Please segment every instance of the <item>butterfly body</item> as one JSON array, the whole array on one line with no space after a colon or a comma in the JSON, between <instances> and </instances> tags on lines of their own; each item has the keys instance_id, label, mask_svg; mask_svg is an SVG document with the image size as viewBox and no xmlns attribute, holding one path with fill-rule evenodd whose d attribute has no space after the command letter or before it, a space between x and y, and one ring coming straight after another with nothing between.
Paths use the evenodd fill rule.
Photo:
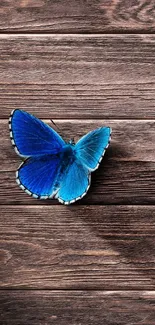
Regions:
<instances>
[{"instance_id":1,"label":"butterfly body","mask_svg":"<svg viewBox=\"0 0 155 325\"><path fill-rule=\"evenodd\" d=\"M74 145L72 145L69 141L69 143L63 146L61 152L56 155L59 157L60 157L60 165L58 166L58 170L56 174L54 185L55 191L59 188L60 188L63 178L67 173L70 166L72 165L76 158L74 150Z\"/></svg>"},{"instance_id":2,"label":"butterfly body","mask_svg":"<svg viewBox=\"0 0 155 325\"><path fill-rule=\"evenodd\" d=\"M73 144L69 142L70 143L65 144L62 148L62 154L64 158L65 160L66 158L66 160L75 158L74 144L73 146Z\"/></svg>"},{"instance_id":3,"label":"butterfly body","mask_svg":"<svg viewBox=\"0 0 155 325\"><path fill-rule=\"evenodd\" d=\"M19 186L29 194L36 198L46 199L56 197L61 203L68 204L73 203L84 196L87 192L90 185L91 172L98 168L100 162L109 143L111 131L109 127L102 127L90 132L84 136L75 144L73 139L66 143L57 132L40 120L26 112L19 110L14 110L11 115L9 120L10 134L11 140L17 154L25 159L16 173L16 180Z\"/></svg>"}]
</instances>

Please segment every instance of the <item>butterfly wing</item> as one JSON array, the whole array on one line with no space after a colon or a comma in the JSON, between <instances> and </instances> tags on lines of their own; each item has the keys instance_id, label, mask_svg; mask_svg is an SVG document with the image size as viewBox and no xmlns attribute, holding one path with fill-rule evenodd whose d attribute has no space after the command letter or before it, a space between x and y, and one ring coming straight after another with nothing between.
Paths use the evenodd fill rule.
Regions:
<instances>
[{"instance_id":1,"label":"butterfly wing","mask_svg":"<svg viewBox=\"0 0 155 325\"><path fill-rule=\"evenodd\" d=\"M101 161L106 149L108 146L110 141L111 129L108 127L102 127L97 129L90 132L84 136L76 143L75 148L76 157L81 161L81 163L85 165L91 171L93 171L98 168L99 164Z\"/></svg>"},{"instance_id":2,"label":"butterfly wing","mask_svg":"<svg viewBox=\"0 0 155 325\"><path fill-rule=\"evenodd\" d=\"M10 136L16 151L20 156L29 157L20 167L16 174L17 182L26 192L36 198L46 198L56 196L61 203L70 204L83 197L86 193L90 185L90 172L96 169L103 156L105 150L108 145L110 138L110 128L100 128L89 133L80 139L75 146L74 154L75 156L75 160L65 168L65 173L60 172L61 166L65 166L61 154L65 145L65 143L61 137L51 128L40 120L26 112L19 110L14 110L9 120L10 130Z\"/></svg>"},{"instance_id":3,"label":"butterfly wing","mask_svg":"<svg viewBox=\"0 0 155 325\"><path fill-rule=\"evenodd\" d=\"M57 189L56 187L59 170L61 164L61 160L60 155L49 155L45 156L42 156L33 158L29 158L21 165L16 173L16 180L19 186L27 193L32 196L36 198L46 199L50 197L53 197Z\"/></svg>"},{"instance_id":4,"label":"butterfly wing","mask_svg":"<svg viewBox=\"0 0 155 325\"><path fill-rule=\"evenodd\" d=\"M69 167L66 173L63 175L61 185L60 183L60 188L55 197L62 203L66 204L70 204L82 198L87 192L90 186L90 174L87 168L80 163L80 161L76 160L69 166Z\"/></svg>"},{"instance_id":5,"label":"butterfly wing","mask_svg":"<svg viewBox=\"0 0 155 325\"><path fill-rule=\"evenodd\" d=\"M39 119L28 113L24 111L18 109L13 111L9 119L10 135L12 143L15 148L16 153L20 155L25 157L42 155L49 154L57 154L65 144L64 140L60 137L58 133L49 126L43 122Z\"/></svg>"}]
</instances>

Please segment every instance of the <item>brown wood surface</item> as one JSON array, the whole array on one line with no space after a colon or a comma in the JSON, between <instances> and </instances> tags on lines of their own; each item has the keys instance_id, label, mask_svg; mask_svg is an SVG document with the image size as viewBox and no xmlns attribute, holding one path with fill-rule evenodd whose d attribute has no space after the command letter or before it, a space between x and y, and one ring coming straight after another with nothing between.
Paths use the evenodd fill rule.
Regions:
<instances>
[{"instance_id":1,"label":"brown wood surface","mask_svg":"<svg viewBox=\"0 0 155 325\"><path fill-rule=\"evenodd\" d=\"M90 121L82 120L55 120L66 142L73 137L77 140L83 135L91 130L104 125L110 126L113 130L112 135L112 140L103 160L98 170L92 173L92 186L85 198L77 203L78 204L137 204L155 204L155 120L149 120L88 120ZM31 204L51 204L59 202L50 200L47 201L34 199L20 189L15 180L15 172L22 160L17 155L14 151L9 136L8 121L2 119L0 122L0 184L0 204L7 204L24 203ZM44 121L53 126L49 120Z\"/></svg>"},{"instance_id":2,"label":"brown wood surface","mask_svg":"<svg viewBox=\"0 0 155 325\"><path fill-rule=\"evenodd\" d=\"M155 325L155 171L155 4L153 0L105 0L91 1L5 0L0 2L0 325L7 325L141 325ZM53 127L50 120L54 120L60 129L60 133L66 141L73 137L77 140L85 133L101 125L111 126L113 130L111 143L99 169L92 174L92 185L87 196L76 204L66 207L53 200L35 200L22 191L15 182L15 172L21 161L12 148L8 128L8 118L13 108L21 108L43 119Z\"/></svg>"},{"instance_id":3,"label":"brown wood surface","mask_svg":"<svg viewBox=\"0 0 155 325\"><path fill-rule=\"evenodd\" d=\"M55 1L39 0L3 0L0 5L0 31L24 32L25 31L31 32L35 31L40 32L75 33L88 32L86 33L99 32L120 32L129 31L136 32L140 31L155 32L155 15L154 17L155 5L154 0L96 0L98 1L92 0L87 1L81 0L64 0L66 1L59 0Z\"/></svg>"},{"instance_id":4,"label":"brown wood surface","mask_svg":"<svg viewBox=\"0 0 155 325\"><path fill-rule=\"evenodd\" d=\"M140 290L154 290L155 282L155 211L154 206L92 206L86 205L77 207L75 206L66 207L62 206L1 206L1 213L0 220L1 224L0 235L1 241L0 245L1 265L1 288L25 288L70 289L129 290L133 289Z\"/></svg>"},{"instance_id":5,"label":"brown wood surface","mask_svg":"<svg viewBox=\"0 0 155 325\"><path fill-rule=\"evenodd\" d=\"M103 162L98 170L93 173L92 176L91 186L87 194L83 199L76 202L75 205L91 204L143 204L155 204L155 163L123 162L113 162L109 163L107 160L107 163ZM16 184L15 171L13 172L3 171L5 172L0 172L0 204L15 204L46 205L61 204L56 200L52 199L46 200L38 200L33 198L26 193Z\"/></svg>"},{"instance_id":6,"label":"brown wood surface","mask_svg":"<svg viewBox=\"0 0 155 325\"><path fill-rule=\"evenodd\" d=\"M0 301L4 304L0 306L2 325L15 325L13 324L27 325L38 324L43 325L47 324L66 325L78 324L83 325L87 324L92 325L135 325L139 324L148 325L155 325L155 292L141 291L143 292L131 291L126 292L124 291L113 292L107 291L54 291L52 292L47 290L35 291L30 290L28 291L5 291L1 291Z\"/></svg>"},{"instance_id":7,"label":"brown wood surface","mask_svg":"<svg viewBox=\"0 0 155 325\"><path fill-rule=\"evenodd\" d=\"M155 75L154 71L155 57L155 36L142 34L140 35L121 35L0 35L0 118L7 118L13 108L20 108L36 115L41 118L80 118L81 120L90 118L143 119L155 119Z\"/></svg>"}]
</instances>

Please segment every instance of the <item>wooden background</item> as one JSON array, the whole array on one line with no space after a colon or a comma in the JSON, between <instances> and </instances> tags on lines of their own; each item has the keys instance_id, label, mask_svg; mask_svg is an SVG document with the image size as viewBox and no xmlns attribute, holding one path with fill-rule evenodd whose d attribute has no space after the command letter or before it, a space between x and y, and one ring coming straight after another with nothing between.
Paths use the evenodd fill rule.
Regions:
<instances>
[{"instance_id":1,"label":"wooden background","mask_svg":"<svg viewBox=\"0 0 155 325\"><path fill-rule=\"evenodd\" d=\"M5 0L0 2L0 205L0 325L7 325L136 325L155 325L155 320L155 34L155 2L151 0L50 0ZM61 129L62 136L67 140L74 136L76 140L85 133L101 125L111 126L113 131L111 144L100 167L92 176L92 185L86 197L72 206L66 207L53 200L39 201L31 198L19 188L15 181L15 171L21 161L14 152L9 138L8 119L10 113L13 108L24 109L49 123L52 118Z\"/></svg>"}]
</instances>

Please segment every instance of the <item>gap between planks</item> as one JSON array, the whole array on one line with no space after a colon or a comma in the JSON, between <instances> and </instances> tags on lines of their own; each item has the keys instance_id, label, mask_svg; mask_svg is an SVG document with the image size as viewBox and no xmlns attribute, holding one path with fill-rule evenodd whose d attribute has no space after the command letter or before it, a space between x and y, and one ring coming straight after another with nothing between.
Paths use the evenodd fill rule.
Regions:
<instances>
[{"instance_id":1,"label":"gap between planks","mask_svg":"<svg viewBox=\"0 0 155 325\"><path fill-rule=\"evenodd\" d=\"M155 31L154 30L150 31L144 29L138 30L138 29L133 31L131 30L125 31L127 30L120 30L122 29L115 31L117 30L113 29L110 31L105 31L107 30L100 32L96 31L90 32L83 32L79 31L71 32L66 32L62 30L58 31L43 31L39 30L23 31L9 31L5 30L5 31L0 30L0 36L3 35L14 35L12 36L21 35L27 35L31 36L32 35L36 35L40 36L42 35L46 36L51 35L65 35L78 36L82 35L89 36L96 35L94 36L101 35L99 36L112 35L143 35L155 35Z\"/></svg>"}]
</instances>

